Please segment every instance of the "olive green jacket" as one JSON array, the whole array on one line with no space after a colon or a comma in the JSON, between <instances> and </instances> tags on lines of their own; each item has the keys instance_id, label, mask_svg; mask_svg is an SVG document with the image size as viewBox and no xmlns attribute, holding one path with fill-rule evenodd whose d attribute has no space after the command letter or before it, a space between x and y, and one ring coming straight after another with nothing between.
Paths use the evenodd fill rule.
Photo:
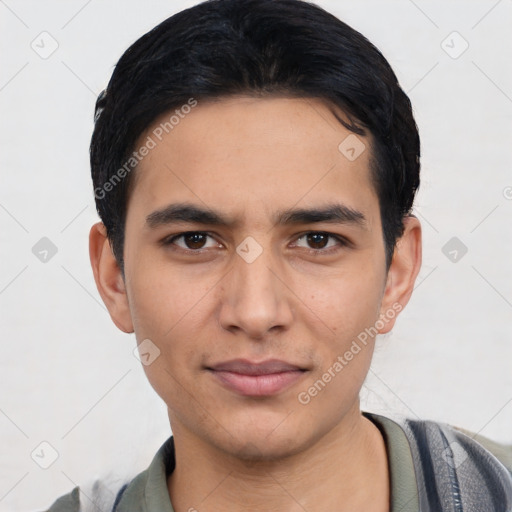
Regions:
<instances>
[{"instance_id":1,"label":"olive green jacket","mask_svg":"<svg viewBox=\"0 0 512 512\"><path fill-rule=\"evenodd\" d=\"M375 414L364 413L382 432L387 447L391 487L391 512L467 512L512 512L512 446L501 445L479 436L433 422L407 420L400 422ZM46 512L86 512L93 510L120 512L174 512L167 489L167 477L175 467L173 436L170 436L158 451L147 469L118 489L105 491L98 481L94 491L83 492L77 487L54 503Z\"/></svg>"}]
</instances>

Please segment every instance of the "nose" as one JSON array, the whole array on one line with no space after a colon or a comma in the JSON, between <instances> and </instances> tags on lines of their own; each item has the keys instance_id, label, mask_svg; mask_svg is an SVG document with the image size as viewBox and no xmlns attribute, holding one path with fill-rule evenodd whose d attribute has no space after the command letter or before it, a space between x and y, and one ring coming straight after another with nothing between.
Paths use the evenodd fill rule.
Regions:
<instances>
[{"instance_id":1,"label":"nose","mask_svg":"<svg viewBox=\"0 0 512 512\"><path fill-rule=\"evenodd\" d=\"M291 305L292 293L286 285L286 280L280 267L272 257L270 249L263 251L254 261L248 262L237 253L234 257L233 265L228 273L222 281L221 304L219 315L220 326L231 332L241 331L253 339L262 339L272 330L277 332L288 328L291 324L293 317Z\"/></svg>"}]
</instances>

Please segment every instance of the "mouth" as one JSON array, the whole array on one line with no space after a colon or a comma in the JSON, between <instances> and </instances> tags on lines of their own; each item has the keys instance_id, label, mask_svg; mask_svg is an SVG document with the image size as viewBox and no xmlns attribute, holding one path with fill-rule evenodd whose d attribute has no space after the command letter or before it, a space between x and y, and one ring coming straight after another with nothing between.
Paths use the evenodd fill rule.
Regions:
<instances>
[{"instance_id":1,"label":"mouth","mask_svg":"<svg viewBox=\"0 0 512 512\"><path fill-rule=\"evenodd\" d=\"M290 387L303 377L308 369L276 359L272 359L257 363L242 359L237 359L217 364L207 368L211 375L224 387L242 396L262 397L275 395Z\"/></svg>"}]
</instances>

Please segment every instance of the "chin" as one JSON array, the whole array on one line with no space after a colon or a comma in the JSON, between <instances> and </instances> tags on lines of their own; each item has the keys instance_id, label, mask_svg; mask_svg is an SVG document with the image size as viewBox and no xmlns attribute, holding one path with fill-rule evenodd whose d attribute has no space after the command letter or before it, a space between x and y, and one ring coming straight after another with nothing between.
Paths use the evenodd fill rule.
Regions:
<instances>
[{"instance_id":1,"label":"chin","mask_svg":"<svg viewBox=\"0 0 512 512\"><path fill-rule=\"evenodd\" d=\"M292 456L301 451L302 447L297 440L286 440L286 442L279 441L269 442L268 439L263 438L261 439L253 439L249 440L244 444L242 440L240 443L234 443L235 445L228 448L229 454L239 460L248 464L267 463L285 459Z\"/></svg>"},{"instance_id":2,"label":"chin","mask_svg":"<svg viewBox=\"0 0 512 512\"><path fill-rule=\"evenodd\" d=\"M221 450L240 460L253 463L280 460L295 455L314 443L313 435L309 435L303 426L289 423L281 417L277 422L274 416L271 421L263 419L238 423L237 429L230 429L229 434L222 440L216 440L221 446L217 445Z\"/></svg>"}]
</instances>

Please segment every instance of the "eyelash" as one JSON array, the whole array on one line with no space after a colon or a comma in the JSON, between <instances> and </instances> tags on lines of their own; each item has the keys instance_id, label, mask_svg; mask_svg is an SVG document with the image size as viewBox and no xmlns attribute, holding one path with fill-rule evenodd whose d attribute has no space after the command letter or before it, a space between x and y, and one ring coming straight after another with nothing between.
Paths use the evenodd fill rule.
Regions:
<instances>
[{"instance_id":1,"label":"eyelash","mask_svg":"<svg viewBox=\"0 0 512 512\"><path fill-rule=\"evenodd\" d=\"M338 242L337 246L326 249L312 249L304 248L308 253L316 255L321 254L331 254L340 250L340 248L347 247L351 245L349 241L339 235L323 231L309 231L298 236L295 241L297 241L311 234L319 234L328 236L330 238L334 239ZM199 234L208 236L214 238L213 235L207 232L199 231L187 231L167 237L161 241L162 245L168 247L173 245L176 240L187 235ZM171 250L173 250L190 254L202 254L210 249L203 249L184 249L181 247L177 246Z\"/></svg>"}]
</instances>

